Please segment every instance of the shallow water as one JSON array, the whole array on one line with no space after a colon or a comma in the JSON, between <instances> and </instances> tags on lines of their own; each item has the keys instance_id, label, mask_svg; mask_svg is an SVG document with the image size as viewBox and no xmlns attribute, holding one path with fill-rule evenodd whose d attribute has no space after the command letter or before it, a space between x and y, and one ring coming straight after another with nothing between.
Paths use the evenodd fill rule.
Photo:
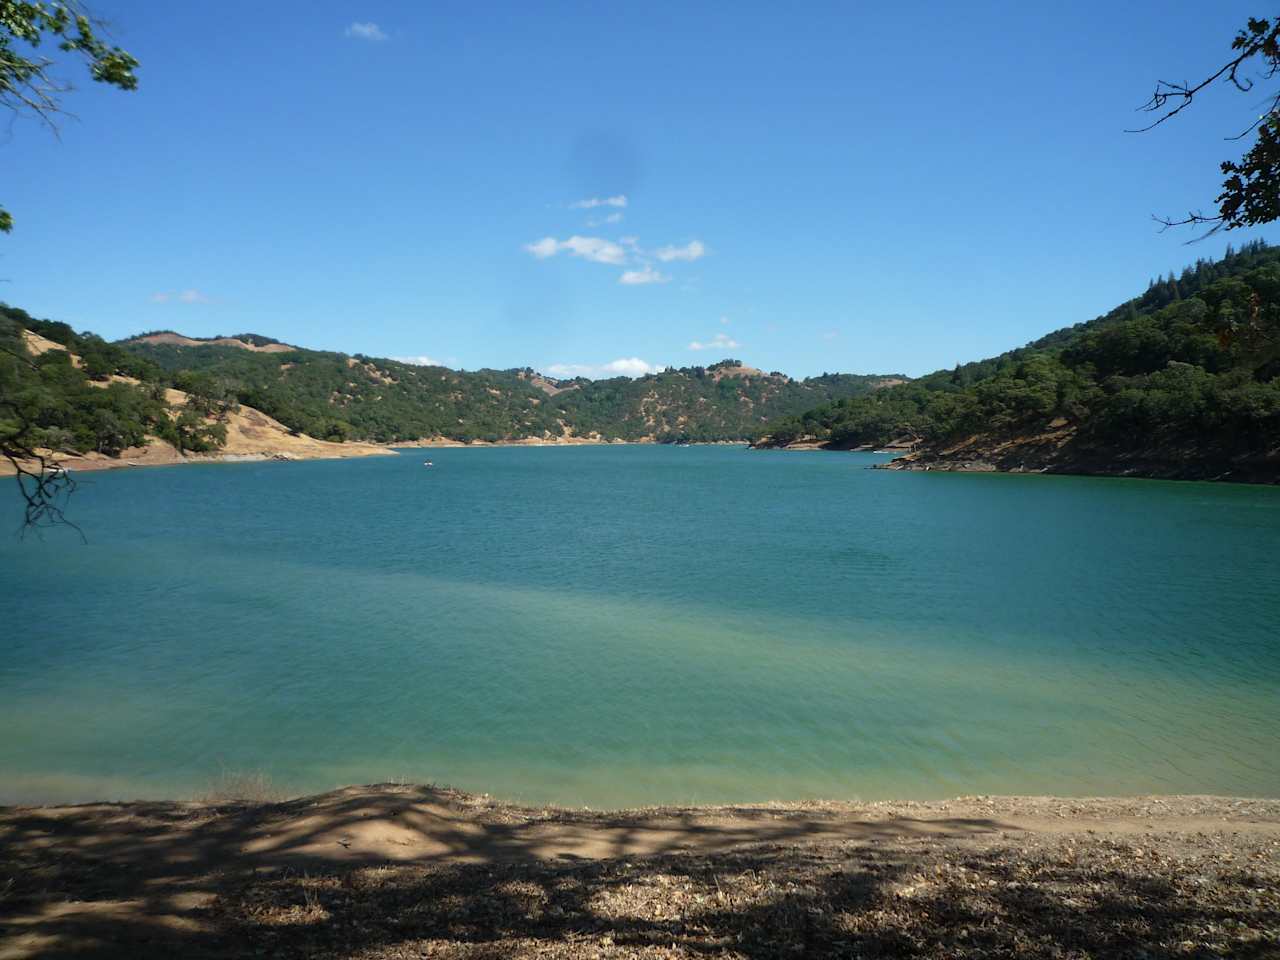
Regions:
<instances>
[{"instance_id":1,"label":"shallow water","mask_svg":"<svg viewBox=\"0 0 1280 960\"><path fill-rule=\"evenodd\" d=\"M38 541L0 537L0 803L199 795L224 772L263 772L287 792L390 779L439 782L525 801L599 805L810 798L929 798L973 793L1112 794L1151 792L1280 795L1280 489L1243 486L1035 476L908 474L869 470L877 455L758 452L720 447L438 449L391 458L287 464L204 465L87 475L71 506L89 545L61 530Z\"/></svg>"}]
</instances>

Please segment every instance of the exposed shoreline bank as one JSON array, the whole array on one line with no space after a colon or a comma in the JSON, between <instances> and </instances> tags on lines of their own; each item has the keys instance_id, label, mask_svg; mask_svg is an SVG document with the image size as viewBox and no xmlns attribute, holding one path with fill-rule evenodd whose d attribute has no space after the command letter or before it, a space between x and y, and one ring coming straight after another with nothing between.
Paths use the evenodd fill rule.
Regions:
<instances>
[{"instance_id":1,"label":"exposed shoreline bank","mask_svg":"<svg viewBox=\"0 0 1280 960\"><path fill-rule=\"evenodd\" d=\"M132 468L176 466L192 464L267 462L294 462L312 460L352 459L361 457L395 455L396 450L370 444L352 444L349 450L324 450L317 452L306 452L275 450L197 454L182 454L167 444L158 441L146 447L125 451L119 458L96 454L52 457L50 462L61 469L76 472L92 472ZM6 460L0 462L0 476L13 476L16 472L13 464ZM24 467L34 470L40 469L37 463L25 463ZM348 444L331 444L335 447L346 447Z\"/></svg>"},{"instance_id":2,"label":"exposed shoreline bank","mask_svg":"<svg viewBox=\"0 0 1280 960\"><path fill-rule=\"evenodd\" d=\"M520 447L622 446L637 445L651 446L674 445L665 441L573 438L494 441L461 441L442 438L381 443L363 441L329 442L306 437L302 439L321 446L316 450L271 449L249 452L225 452L198 454L183 454L162 441L124 451L120 457L92 454L58 456L51 459L59 468L79 472L193 464L264 462L293 462L311 460L331 460L393 455L403 449L478 449ZM748 440L694 441L684 445L749 447ZM11 462L0 460L0 476L13 476L16 472ZM38 463L25 465L39 470Z\"/></svg>"},{"instance_id":3,"label":"exposed shoreline bank","mask_svg":"<svg viewBox=\"0 0 1280 960\"><path fill-rule=\"evenodd\" d=\"M1154 458L1139 454L1115 460L1083 456L1078 457L1044 456L1024 451L945 451L833 446L820 441L802 441L789 444L754 444L750 449L790 452L861 453L894 454L893 459L873 465L873 469L918 472L1027 474L1190 481L1268 485L1280 484L1280 462L1184 461Z\"/></svg>"},{"instance_id":4,"label":"exposed shoreline bank","mask_svg":"<svg viewBox=\"0 0 1280 960\"><path fill-rule=\"evenodd\" d=\"M441 437L420 439L413 441L395 441L384 444L391 449L442 448L550 447L595 446L622 446L631 445L654 446L751 446L747 440L691 441L684 443L646 438L631 440L608 438L572 437L554 438L528 438L495 441L477 440L464 441Z\"/></svg>"},{"instance_id":5,"label":"exposed shoreline bank","mask_svg":"<svg viewBox=\"0 0 1280 960\"><path fill-rule=\"evenodd\" d=\"M398 957L408 955L472 957L480 944L493 956L763 956L861 952L883 956L1056 955L1063 945L1098 953L1187 952L1185 941L1222 956L1260 948L1280 935L1280 800L1185 796L1116 798L968 797L936 802L812 803L596 811L518 807L444 788L381 784L275 803L232 801L0 808L0 956L10 960L80 950L91 956L245 955Z\"/></svg>"}]
</instances>

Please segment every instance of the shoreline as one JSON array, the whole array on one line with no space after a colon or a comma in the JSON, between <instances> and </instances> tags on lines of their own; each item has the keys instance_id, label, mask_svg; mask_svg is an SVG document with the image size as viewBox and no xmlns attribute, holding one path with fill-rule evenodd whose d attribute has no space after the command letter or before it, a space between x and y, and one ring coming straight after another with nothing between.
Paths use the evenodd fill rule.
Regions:
<instances>
[{"instance_id":1,"label":"shoreline","mask_svg":"<svg viewBox=\"0 0 1280 960\"><path fill-rule=\"evenodd\" d=\"M928 472L974 474L1033 475L1226 483L1260 486L1280 485L1280 465L1264 467L1249 464L1122 460L1102 465L1098 461L1044 462L1030 461L1011 466L980 457L966 458L936 457L926 452L892 448L836 447L817 442L801 442L787 445L752 445L749 449L756 450L807 453L866 453L893 454L892 459L871 465L871 469L899 472Z\"/></svg>"},{"instance_id":2,"label":"shoreline","mask_svg":"<svg viewBox=\"0 0 1280 960\"><path fill-rule=\"evenodd\" d=\"M75 472L96 472L125 469L223 463L298 462L317 460L355 459L364 457L396 455L396 451L390 448L364 449L375 445L361 444L353 446L352 452L330 452L303 454L281 450L264 451L253 453L217 453L184 455L170 450L152 452L149 448L131 455L115 458L102 455L81 455L50 458L50 462L62 469ZM4 459L0 464L0 477L10 477L17 474L13 464ZM23 464L37 470L39 464Z\"/></svg>"},{"instance_id":3,"label":"shoreline","mask_svg":"<svg viewBox=\"0 0 1280 960\"><path fill-rule=\"evenodd\" d=\"M245 956L473 957L483 956L656 957L853 955L898 956L1057 956L1061 944L1090 955L1249 955L1280 937L1280 799L1148 795L1127 798L963 797L943 801L855 803L815 802L598 811L516 806L442 787L381 784L268 803L216 797L201 801L0 808L0 956L8 960L82 951L87 956Z\"/></svg>"},{"instance_id":4,"label":"shoreline","mask_svg":"<svg viewBox=\"0 0 1280 960\"><path fill-rule=\"evenodd\" d=\"M743 440L690 441L686 444L678 444L673 441L664 441L648 438L633 440L573 437L556 438L529 438L494 441L477 440L463 441L446 438L429 438L412 441L390 441L384 445L393 449L468 448L528 447L616 446L629 445L656 446L750 446L750 441Z\"/></svg>"},{"instance_id":5,"label":"shoreline","mask_svg":"<svg viewBox=\"0 0 1280 960\"><path fill-rule=\"evenodd\" d=\"M271 462L354 459L372 456L395 456L400 450L423 449L473 449L527 447L625 446L677 446L671 442L648 439L634 440L572 438L555 440L531 439L504 441L460 441L440 438L382 443L367 441L349 441L341 443L315 440L308 437L306 441L326 445L324 450L300 452L292 449L266 449L262 451L182 454L160 440L143 448L132 448L117 458L96 454L70 455L51 460L60 468L77 472L92 472L131 468L176 466L190 464ZM750 447L748 440L692 441L687 446L719 446ZM16 472L12 464L0 459L0 477L13 476Z\"/></svg>"}]
</instances>

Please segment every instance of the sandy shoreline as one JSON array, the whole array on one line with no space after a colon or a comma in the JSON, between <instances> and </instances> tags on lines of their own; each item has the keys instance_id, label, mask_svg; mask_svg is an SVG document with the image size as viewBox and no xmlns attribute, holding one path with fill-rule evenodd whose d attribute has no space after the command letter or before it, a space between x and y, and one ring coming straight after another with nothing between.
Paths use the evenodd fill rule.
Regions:
<instances>
[{"instance_id":1,"label":"sandy shoreline","mask_svg":"<svg viewBox=\"0 0 1280 960\"><path fill-rule=\"evenodd\" d=\"M190 454L159 455L137 454L133 456L116 458L101 456L68 456L55 458L58 466L71 472L90 472L133 468L177 466L193 464L271 462L296 462L308 460L324 460L357 458L369 456L394 455L394 449L380 449L374 450L353 450L341 453L328 452L311 455L294 455L281 451L272 451L252 453ZM0 476L12 476L17 472L9 461L0 461Z\"/></svg>"},{"instance_id":2,"label":"sandy shoreline","mask_svg":"<svg viewBox=\"0 0 1280 960\"><path fill-rule=\"evenodd\" d=\"M79 472L203 463L286 462L357 458L370 456L393 455L400 449L432 449L436 448L475 449L517 447L550 447L660 445L658 441L646 439L632 441L568 438L552 440L528 439L505 441L459 441L441 438L383 443L352 441L338 443L302 437L301 442L286 447L274 446L256 450L226 450L205 454L182 454L166 443L155 441L143 448L134 448L117 457L95 454L58 456L55 462L64 469ZM708 441L688 444L692 446L724 446L747 447L747 441ZM10 462L0 459L0 476L12 476L16 471Z\"/></svg>"},{"instance_id":3,"label":"sandy shoreline","mask_svg":"<svg viewBox=\"0 0 1280 960\"><path fill-rule=\"evenodd\" d=\"M47 956L228 956L655 957L857 955L902 956L1265 955L1280 942L1280 800L1189 797L1090 799L971 797L939 802L766 804L600 812L513 806L443 788L383 784L276 803L230 801L0 808L0 958Z\"/></svg>"}]
</instances>

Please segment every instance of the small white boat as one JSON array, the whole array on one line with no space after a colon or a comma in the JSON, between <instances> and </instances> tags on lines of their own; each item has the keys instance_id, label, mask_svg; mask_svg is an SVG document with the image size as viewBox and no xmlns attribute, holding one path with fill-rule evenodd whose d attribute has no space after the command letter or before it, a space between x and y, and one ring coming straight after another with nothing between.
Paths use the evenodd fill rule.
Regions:
<instances>
[{"instance_id":1,"label":"small white boat","mask_svg":"<svg viewBox=\"0 0 1280 960\"><path fill-rule=\"evenodd\" d=\"M433 462L429 460L426 461L422 464L426 467L431 467L433 466Z\"/></svg>"}]
</instances>

